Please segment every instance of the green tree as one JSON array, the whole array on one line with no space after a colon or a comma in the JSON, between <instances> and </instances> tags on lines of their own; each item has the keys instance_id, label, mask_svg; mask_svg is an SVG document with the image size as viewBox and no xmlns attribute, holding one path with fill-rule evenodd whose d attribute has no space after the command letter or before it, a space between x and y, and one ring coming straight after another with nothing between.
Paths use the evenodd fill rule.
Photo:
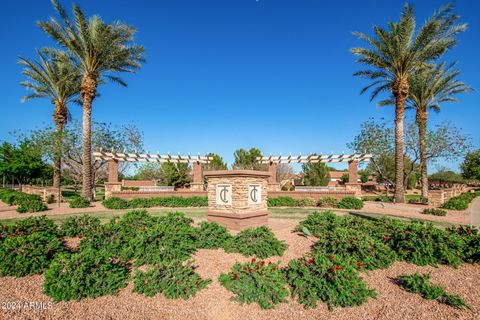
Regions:
<instances>
[{"instance_id":1,"label":"green tree","mask_svg":"<svg viewBox=\"0 0 480 320\"><path fill-rule=\"evenodd\" d=\"M66 49L75 60L82 75L80 86L80 94L83 105L83 128L82 132L83 144L83 173L82 196L90 200L92 199L91 142L91 122L92 102L97 96L98 85L103 83L107 80L126 86L125 82L114 74L122 72L128 72L133 73L140 68L143 61L144 47L132 43L136 31L134 27L118 22L107 24L97 14L88 19L78 5L73 6L74 21L72 22L58 0L51 0L60 20L53 18L45 22L38 22L39 27L60 45Z\"/></svg>"},{"instance_id":2,"label":"green tree","mask_svg":"<svg viewBox=\"0 0 480 320\"><path fill-rule=\"evenodd\" d=\"M441 183L464 183L465 181L463 177L459 174L447 169L448 168L440 168L438 171L430 175L429 180L434 181Z\"/></svg>"},{"instance_id":3,"label":"green tree","mask_svg":"<svg viewBox=\"0 0 480 320\"><path fill-rule=\"evenodd\" d=\"M141 165L137 170L137 172L133 179L144 180L158 180L162 179L162 167L161 163L157 162L158 163L148 163Z\"/></svg>"},{"instance_id":4,"label":"green tree","mask_svg":"<svg viewBox=\"0 0 480 320\"><path fill-rule=\"evenodd\" d=\"M410 89L406 107L416 110L416 122L418 129L420 160L420 169L422 189L422 196L428 199L427 149L427 123L429 110L440 112L442 104L449 102L459 102L454 97L456 94L470 92L473 90L457 79L460 70L454 68L454 64L446 66L444 62L436 66L428 66L418 70L411 75L409 79ZM393 99L386 99L379 104L386 105L393 104Z\"/></svg>"},{"instance_id":5,"label":"green tree","mask_svg":"<svg viewBox=\"0 0 480 320\"><path fill-rule=\"evenodd\" d=\"M426 63L430 62L440 57L450 48L457 44L456 35L466 29L466 24L455 24L459 17L453 14L451 5L444 6L433 15L419 30L415 32L416 23L413 9L410 4L405 4L399 22L390 22L387 30L374 25L375 37L370 37L362 33L354 32L356 36L367 42L370 48L352 48L351 52L359 57L356 62L367 65L370 69L357 72L353 75L365 77L373 81L360 92L363 93L374 87L370 101L383 92L389 92L394 96L395 104L395 201L401 203L405 202L404 190L403 156L405 103L410 91L409 76L416 71L424 67Z\"/></svg>"},{"instance_id":6,"label":"green tree","mask_svg":"<svg viewBox=\"0 0 480 320\"><path fill-rule=\"evenodd\" d=\"M327 186L330 180L329 169L324 163L318 162L316 163L308 163L302 164L303 183L307 186ZM315 153L311 155L316 155Z\"/></svg>"},{"instance_id":7,"label":"green tree","mask_svg":"<svg viewBox=\"0 0 480 320\"><path fill-rule=\"evenodd\" d=\"M213 153L209 153L208 152L207 157L211 157L214 159L210 161L210 162L203 165L203 170L207 171L210 170L225 170L227 169L227 165L224 161L222 157L217 154Z\"/></svg>"},{"instance_id":8,"label":"green tree","mask_svg":"<svg viewBox=\"0 0 480 320\"><path fill-rule=\"evenodd\" d=\"M467 179L473 179L480 180L480 149L479 149L467 153L463 162L460 167L462 172L462 176Z\"/></svg>"},{"instance_id":9,"label":"green tree","mask_svg":"<svg viewBox=\"0 0 480 320\"><path fill-rule=\"evenodd\" d=\"M262 153L258 148L252 147L249 151L242 148L239 149L234 152L234 162L232 167L235 169L260 170L264 170L265 166L260 163L257 158L262 157Z\"/></svg>"},{"instance_id":10,"label":"green tree","mask_svg":"<svg viewBox=\"0 0 480 320\"><path fill-rule=\"evenodd\" d=\"M19 64L23 66L22 74L29 79L20 83L21 85L34 92L22 98L22 102L37 98L49 99L53 105L53 119L56 128L55 138L55 154L53 164L53 187L57 189L60 188L62 161L62 131L68 117L68 111L67 104L77 99L80 88L80 75L76 67L70 58L65 53L56 51L50 54L45 50L36 50L40 60L30 60L20 57Z\"/></svg>"},{"instance_id":11,"label":"green tree","mask_svg":"<svg viewBox=\"0 0 480 320\"><path fill-rule=\"evenodd\" d=\"M188 187L191 181L190 174L190 166L186 163L180 163L166 162L162 164L162 185L173 186L177 188L182 187Z\"/></svg>"}]
</instances>

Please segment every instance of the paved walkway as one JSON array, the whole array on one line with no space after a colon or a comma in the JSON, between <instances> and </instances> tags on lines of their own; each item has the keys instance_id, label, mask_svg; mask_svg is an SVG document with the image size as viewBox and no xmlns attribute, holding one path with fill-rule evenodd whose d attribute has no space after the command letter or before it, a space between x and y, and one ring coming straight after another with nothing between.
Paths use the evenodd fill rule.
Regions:
<instances>
[{"instance_id":1,"label":"paved walkway","mask_svg":"<svg viewBox=\"0 0 480 320\"><path fill-rule=\"evenodd\" d=\"M480 197L476 197L473 201L473 203L471 209L471 224L476 226L480 226Z\"/></svg>"}]
</instances>

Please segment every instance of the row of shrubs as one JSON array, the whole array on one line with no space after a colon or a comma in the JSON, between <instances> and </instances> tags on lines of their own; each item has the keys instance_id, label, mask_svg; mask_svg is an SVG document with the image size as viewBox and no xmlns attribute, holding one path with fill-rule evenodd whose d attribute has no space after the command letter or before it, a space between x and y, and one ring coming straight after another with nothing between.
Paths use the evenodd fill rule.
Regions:
<instances>
[{"instance_id":1,"label":"row of shrubs","mask_svg":"<svg viewBox=\"0 0 480 320\"><path fill-rule=\"evenodd\" d=\"M213 222L203 222L193 227L193 220L180 213L171 213L161 217L153 217L145 211L131 211L102 225L98 218L87 215L66 218L59 227L51 220L45 217L32 217L19 221L12 225L0 225L0 275L19 277L34 274L45 273L44 291L56 301L65 300L78 300L84 297L95 297L117 293L119 289L125 287L130 277L129 264L138 267L134 274L134 291L142 293L148 296L161 293L170 298L187 298L206 286L211 281L202 279L195 272L189 260L196 250L206 248L211 249L224 247L224 251L265 258L273 255L282 256L287 247L285 243L277 239L269 228L263 227L245 230L233 236L223 227ZM70 252L62 242L64 236L81 238L78 252ZM138 270L139 266L146 266L145 271Z\"/></svg>"},{"instance_id":2,"label":"row of shrubs","mask_svg":"<svg viewBox=\"0 0 480 320\"><path fill-rule=\"evenodd\" d=\"M137 208L164 207L203 207L208 206L208 198L199 196L187 197L183 197L171 196L169 197L163 197L141 198L134 198L129 200L113 197L103 201L102 203L105 208L112 209L132 209Z\"/></svg>"},{"instance_id":3,"label":"row of shrubs","mask_svg":"<svg viewBox=\"0 0 480 320\"><path fill-rule=\"evenodd\" d=\"M475 197L480 196L480 191L475 191L477 192L465 192L458 196L450 198L447 202L444 203L442 207L443 209L456 210L466 210Z\"/></svg>"},{"instance_id":4,"label":"row of shrubs","mask_svg":"<svg viewBox=\"0 0 480 320\"><path fill-rule=\"evenodd\" d=\"M286 196L269 198L268 199L268 207L299 207L314 206L330 208L355 209L359 210L363 208L363 200L352 197L345 197L340 200L334 197L323 197L316 201L310 198L299 199L295 199Z\"/></svg>"},{"instance_id":5,"label":"row of shrubs","mask_svg":"<svg viewBox=\"0 0 480 320\"><path fill-rule=\"evenodd\" d=\"M0 189L0 200L5 203L9 205L18 205L16 211L20 213L33 212L39 212L47 210L46 206L42 200L39 195L28 194L21 192L13 190L4 189Z\"/></svg>"}]
</instances>

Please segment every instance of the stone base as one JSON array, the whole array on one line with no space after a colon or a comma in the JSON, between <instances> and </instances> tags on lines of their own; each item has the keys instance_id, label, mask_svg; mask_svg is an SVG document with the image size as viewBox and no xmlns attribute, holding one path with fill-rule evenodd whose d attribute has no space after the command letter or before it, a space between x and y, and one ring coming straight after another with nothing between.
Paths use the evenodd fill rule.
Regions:
<instances>
[{"instance_id":1,"label":"stone base","mask_svg":"<svg viewBox=\"0 0 480 320\"><path fill-rule=\"evenodd\" d=\"M204 185L201 183L191 183L190 185L190 189L188 190L193 191L204 191Z\"/></svg>"},{"instance_id":2,"label":"stone base","mask_svg":"<svg viewBox=\"0 0 480 320\"><path fill-rule=\"evenodd\" d=\"M266 211L247 213L238 214L234 213L220 212L216 212L210 211L207 215L207 220L210 222L216 222L230 230L236 230L240 231L244 229L252 227L267 226L268 224L268 212Z\"/></svg>"},{"instance_id":3,"label":"stone base","mask_svg":"<svg viewBox=\"0 0 480 320\"><path fill-rule=\"evenodd\" d=\"M276 192L281 191L280 184L278 183L269 183L267 187L267 190L270 192Z\"/></svg>"}]
</instances>

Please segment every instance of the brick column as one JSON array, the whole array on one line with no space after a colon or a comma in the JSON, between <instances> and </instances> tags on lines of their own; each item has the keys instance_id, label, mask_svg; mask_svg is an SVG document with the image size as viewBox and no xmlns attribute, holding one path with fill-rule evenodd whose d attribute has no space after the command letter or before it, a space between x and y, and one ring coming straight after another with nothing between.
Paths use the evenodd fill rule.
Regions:
<instances>
[{"instance_id":1,"label":"brick column","mask_svg":"<svg viewBox=\"0 0 480 320\"><path fill-rule=\"evenodd\" d=\"M118 160L113 159L109 159L108 162L108 182L118 182Z\"/></svg>"},{"instance_id":2,"label":"brick column","mask_svg":"<svg viewBox=\"0 0 480 320\"><path fill-rule=\"evenodd\" d=\"M277 167L277 163L270 161L269 164L269 170L270 176L268 179L268 191L280 191L280 185L278 181L277 183L277 171L276 173Z\"/></svg>"},{"instance_id":3,"label":"brick column","mask_svg":"<svg viewBox=\"0 0 480 320\"><path fill-rule=\"evenodd\" d=\"M190 190L195 191L203 191L202 174L202 167L201 162L197 161L193 163L193 169L192 167L193 175L193 181L190 185Z\"/></svg>"},{"instance_id":4,"label":"brick column","mask_svg":"<svg viewBox=\"0 0 480 320\"><path fill-rule=\"evenodd\" d=\"M348 167L349 173L349 183L358 183L358 177L359 179L358 170L358 162L356 161L349 161L349 169Z\"/></svg>"}]
</instances>

